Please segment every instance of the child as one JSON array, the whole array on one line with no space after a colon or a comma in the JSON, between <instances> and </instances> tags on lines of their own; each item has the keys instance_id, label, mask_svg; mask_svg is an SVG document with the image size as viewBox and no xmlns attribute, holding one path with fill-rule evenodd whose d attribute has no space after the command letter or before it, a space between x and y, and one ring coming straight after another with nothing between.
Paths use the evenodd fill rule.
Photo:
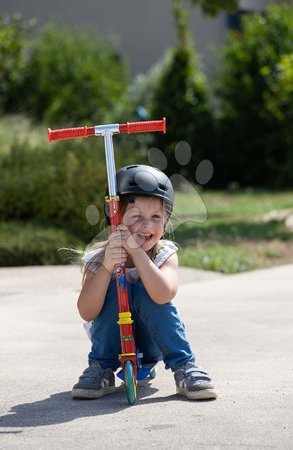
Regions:
<instances>
[{"instance_id":1,"label":"child","mask_svg":"<svg viewBox=\"0 0 293 450\"><path fill-rule=\"evenodd\" d=\"M117 230L111 233L107 242L87 254L84 259L85 266L84 281L78 300L78 310L84 320L91 323L90 333L92 346L89 356L89 365L72 389L72 398L98 398L115 391L115 380L114 373L120 364L117 356L121 353L120 332L117 322L118 306L114 269L116 264L124 263L126 268L130 308L136 329L135 334L136 345L143 353L143 364L150 364L162 358L166 369L171 369L174 374L177 393L193 400L214 399L217 395L209 375L195 364L195 357L186 338L184 325L172 300L176 294L178 286L178 261L176 252L178 248L173 242L161 239L164 233L172 212L174 200L173 187L168 177L158 169L143 165L126 166L117 172L117 189L120 199L122 223ZM106 219L110 224L108 212L105 206Z\"/></svg>"}]
</instances>

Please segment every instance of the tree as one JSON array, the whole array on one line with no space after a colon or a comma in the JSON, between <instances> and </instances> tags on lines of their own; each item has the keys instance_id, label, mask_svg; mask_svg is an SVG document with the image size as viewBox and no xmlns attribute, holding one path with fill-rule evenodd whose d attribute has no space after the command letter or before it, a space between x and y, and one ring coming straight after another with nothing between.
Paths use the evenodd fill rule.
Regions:
<instances>
[{"instance_id":1,"label":"tree","mask_svg":"<svg viewBox=\"0 0 293 450\"><path fill-rule=\"evenodd\" d=\"M221 68L218 81L217 95L220 101L221 112L220 123L220 137L221 147L217 149L225 171L226 182L235 180L244 185L253 185L275 187L287 187L293 184L293 164L292 157L293 135L292 123L293 115L293 9L292 5L269 6L264 15L258 14L252 14L243 18L241 31L234 31L229 34L223 47L223 51L219 66Z\"/></svg>"},{"instance_id":2,"label":"tree","mask_svg":"<svg viewBox=\"0 0 293 450\"><path fill-rule=\"evenodd\" d=\"M200 6L200 7L204 14L211 16L215 16L219 14L221 11L226 10L231 11L237 9L239 5L239 0L189 0L190 3L194 6Z\"/></svg>"},{"instance_id":3,"label":"tree","mask_svg":"<svg viewBox=\"0 0 293 450\"><path fill-rule=\"evenodd\" d=\"M159 135L155 136L155 146L164 149L164 153L168 156L168 166L167 171L170 175L176 171L193 180L198 163L203 159L209 157L214 143L214 124L208 101L206 77L201 71L197 60L197 56L190 30L187 11L184 9L182 0L172 0L172 7L177 37L177 46L172 50L167 64L165 64L153 92L152 105L152 117L167 117L168 123L168 134L163 137ZM194 5L199 4L206 14L217 14L221 9L234 7L239 3L235 0L212 1L191 1ZM181 141L186 141L191 146L192 152L191 160L186 167L179 167L174 155L175 146Z\"/></svg>"},{"instance_id":4,"label":"tree","mask_svg":"<svg viewBox=\"0 0 293 450\"><path fill-rule=\"evenodd\" d=\"M14 111L20 103L19 94L19 86L21 82L26 62L25 59L24 50L28 43L29 33L33 25L33 21L25 22L22 19L18 14L11 17L5 16L0 16L0 112L5 114Z\"/></svg>"},{"instance_id":5,"label":"tree","mask_svg":"<svg viewBox=\"0 0 293 450\"><path fill-rule=\"evenodd\" d=\"M28 50L28 58L22 87L23 95L22 99L24 111L29 113L38 120L45 120L51 123L77 124L87 120L101 122L108 119L109 114L114 114L118 111L116 105L125 100L127 85L127 67L119 55L116 44L112 39L102 39L91 30L87 28L79 28L75 31L51 21L41 29L32 42Z\"/></svg>"},{"instance_id":6,"label":"tree","mask_svg":"<svg viewBox=\"0 0 293 450\"><path fill-rule=\"evenodd\" d=\"M183 4L183 0L172 0L172 10L174 18L177 36L177 39L179 46L185 46L189 38L190 33L188 27L187 13L184 9ZM237 9L239 4L239 0L188 0L189 3L194 6L199 6L204 14L208 16L214 16L218 15L221 11L226 10L231 11Z\"/></svg>"}]
</instances>

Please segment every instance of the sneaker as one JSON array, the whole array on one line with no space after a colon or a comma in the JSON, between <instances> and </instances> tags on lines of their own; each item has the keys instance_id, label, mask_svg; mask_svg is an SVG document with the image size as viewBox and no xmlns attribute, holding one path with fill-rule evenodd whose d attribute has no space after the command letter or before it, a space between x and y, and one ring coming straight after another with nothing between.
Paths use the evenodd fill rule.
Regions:
<instances>
[{"instance_id":1,"label":"sneaker","mask_svg":"<svg viewBox=\"0 0 293 450\"><path fill-rule=\"evenodd\" d=\"M176 384L176 388L177 394L183 395L192 400L202 400L213 399L217 398L217 394L214 388L212 381L207 372L198 367L193 363L189 362L184 366L180 368L175 371L174 376Z\"/></svg>"},{"instance_id":2,"label":"sneaker","mask_svg":"<svg viewBox=\"0 0 293 450\"><path fill-rule=\"evenodd\" d=\"M86 369L80 377L78 382L74 385L71 394L72 398L87 399L96 399L115 392L115 378L114 373L111 368L103 369L98 362L95 362Z\"/></svg>"}]
</instances>

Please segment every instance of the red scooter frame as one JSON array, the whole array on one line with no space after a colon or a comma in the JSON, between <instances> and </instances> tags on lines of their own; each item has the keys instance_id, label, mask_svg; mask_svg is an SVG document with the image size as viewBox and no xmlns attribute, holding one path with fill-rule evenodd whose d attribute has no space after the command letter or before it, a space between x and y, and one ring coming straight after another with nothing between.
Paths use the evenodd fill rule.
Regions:
<instances>
[{"instance_id":1,"label":"red scooter frame","mask_svg":"<svg viewBox=\"0 0 293 450\"><path fill-rule=\"evenodd\" d=\"M133 122L134 123L101 125L89 127L68 128L56 130L48 129L48 133L49 141L78 138L92 136L103 136L105 148L109 195L105 199L109 206L111 228L111 232L115 231L121 223L120 206L119 196L117 195L116 176L113 142L113 134L122 133L128 133L153 132L160 131L166 133L166 119L155 121ZM134 340L132 325L133 321L131 315L129 304L125 264L116 265L115 272L119 311L119 318L118 323L120 328L121 346L122 352L119 356L121 363L123 376L126 386L126 390L128 402L132 405L136 400L136 383L138 372L138 364L137 351Z\"/></svg>"}]
</instances>

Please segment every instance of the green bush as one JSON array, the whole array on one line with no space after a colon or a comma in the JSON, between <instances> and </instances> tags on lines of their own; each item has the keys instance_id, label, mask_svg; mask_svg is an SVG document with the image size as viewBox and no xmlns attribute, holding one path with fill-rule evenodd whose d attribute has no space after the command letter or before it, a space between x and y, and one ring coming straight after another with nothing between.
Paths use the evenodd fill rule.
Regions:
<instances>
[{"instance_id":1,"label":"green bush","mask_svg":"<svg viewBox=\"0 0 293 450\"><path fill-rule=\"evenodd\" d=\"M293 159L292 155L293 135L292 121L293 113L293 5L282 6L269 6L264 15L254 14L244 17L241 31L234 31L230 33L223 48L223 53L220 63L221 70L218 82L217 94L220 101L221 115L219 122L219 145L217 149L218 164L222 170L222 180L226 183L236 181L243 185L278 187L293 186Z\"/></svg>"},{"instance_id":2,"label":"green bush","mask_svg":"<svg viewBox=\"0 0 293 450\"><path fill-rule=\"evenodd\" d=\"M119 113L127 103L126 98L128 79L128 71L125 63L119 55L116 42L113 37L105 39L96 35L92 30L85 28L71 30L54 22L50 22L39 31L29 43L28 38L31 22L26 23L19 15L12 18L0 18L0 114L22 112L28 114L38 121L46 121L52 124L78 124L85 121L91 121L98 123L119 118Z\"/></svg>"},{"instance_id":3,"label":"green bush","mask_svg":"<svg viewBox=\"0 0 293 450\"><path fill-rule=\"evenodd\" d=\"M23 99L25 109L33 114L36 119L49 121L51 123L79 123L86 120L102 123L108 118L110 113L112 118L117 110L116 105L123 101L127 88L127 70L117 51L116 46L113 41L99 38L89 29L79 29L75 31L71 31L66 27L53 22L44 27L32 42L29 51L28 62L23 87L24 95Z\"/></svg>"},{"instance_id":4,"label":"green bush","mask_svg":"<svg viewBox=\"0 0 293 450\"><path fill-rule=\"evenodd\" d=\"M19 106L19 87L22 81L23 71L26 65L26 60L24 51L28 44L29 31L32 25L32 21L25 23L20 16L16 15L11 17L5 16L0 16L0 113L8 113L16 110Z\"/></svg>"},{"instance_id":5,"label":"green bush","mask_svg":"<svg viewBox=\"0 0 293 450\"><path fill-rule=\"evenodd\" d=\"M207 93L206 80L204 76L197 67L196 60L196 55L194 50L191 45L184 47L179 47L172 50L168 64L165 64L163 70L153 91L151 112L153 117L167 117L167 135L156 135L154 145L164 151L168 159L168 164L167 173L170 175L174 173L183 171L185 176L194 180L194 174L198 163L203 159L209 157L209 149L212 144L213 131L213 123L207 100ZM192 154L191 161L184 169L179 166L174 156L174 152L175 146L181 141L187 141L192 150Z\"/></svg>"},{"instance_id":6,"label":"green bush","mask_svg":"<svg viewBox=\"0 0 293 450\"><path fill-rule=\"evenodd\" d=\"M84 141L72 142L61 142L50 147L39 146L32 147L27 143L26 145L15 143L8 154L4 154L0 159L0 170L1 174L0 183L0 217L6 220L22 219L29 220L36 218L43 219L57 219L61 221L78 223L81 228L92 229L86 220L86 208L91 204L95 204L101 212L106 183L106 171L103 145L93 138ZM131 155L127 155L122 152L117 152L116 163L118 167L123 163L131 160Z\"/></svg>"}]
</instances>

